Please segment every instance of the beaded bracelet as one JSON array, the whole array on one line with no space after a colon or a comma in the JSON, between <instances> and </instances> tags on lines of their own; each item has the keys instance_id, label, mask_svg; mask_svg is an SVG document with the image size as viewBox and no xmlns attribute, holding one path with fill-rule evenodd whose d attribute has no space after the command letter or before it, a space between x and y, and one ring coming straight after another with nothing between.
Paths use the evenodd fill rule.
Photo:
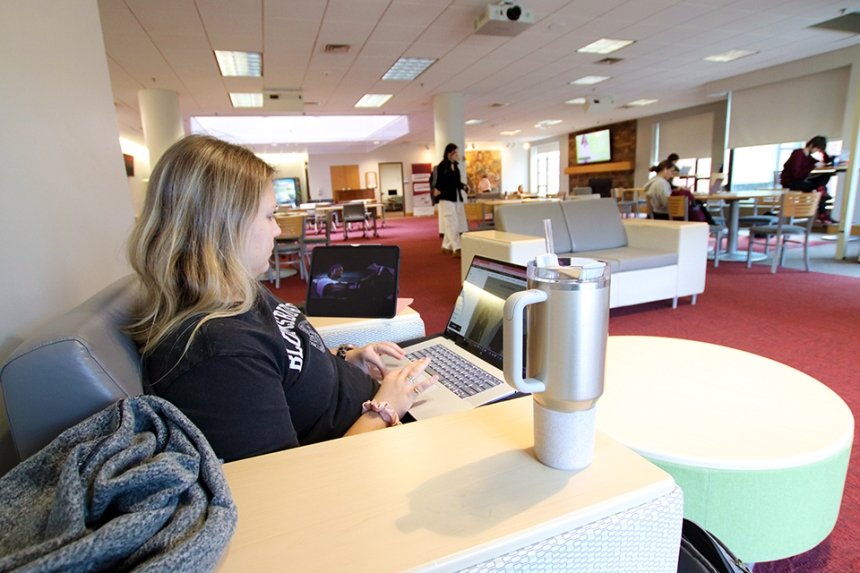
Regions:
<instances>
[{"instance_id":1,"label":"beaded bracelet","mask_svg":"<svg viewBox=\"0 0 860 573\"><path fill-rule=\"evenodd\" d=\"M362 404L362 414L371 411L378 413L388 427L400 424L399 416L395 410L391 407L387 401L377 402L369 399Z\"/></svg>"}]
</instances>

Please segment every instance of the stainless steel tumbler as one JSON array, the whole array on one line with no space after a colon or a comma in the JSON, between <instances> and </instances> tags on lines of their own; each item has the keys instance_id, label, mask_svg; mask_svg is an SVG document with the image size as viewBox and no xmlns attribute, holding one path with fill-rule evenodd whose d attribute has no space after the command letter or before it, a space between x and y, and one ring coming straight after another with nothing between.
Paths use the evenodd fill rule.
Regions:
<instances>
[{"instance_id":1,"label":"stainless steel tumbler","mask_svg":"<svg viewBox=\"0 0 860 573\"><path fill-rule=\"evenodd\" d=\"M590 464L593 457L595 404L603 392L606 347L608 331L610 272L607 263L585 258L560 258L557 265L543 266L531 261L528 266L528 290L511 295L504 305L504 370L506 381L520 391L534 394L535 410L535 447L538 458L545 464L562 469L580 469Z\"/></svg>"}]
</instances>

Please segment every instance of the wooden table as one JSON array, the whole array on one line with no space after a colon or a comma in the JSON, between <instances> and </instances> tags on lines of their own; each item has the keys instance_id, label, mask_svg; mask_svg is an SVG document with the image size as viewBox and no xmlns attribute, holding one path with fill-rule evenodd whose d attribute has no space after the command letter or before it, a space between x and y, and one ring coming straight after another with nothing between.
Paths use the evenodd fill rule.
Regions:
<instances>
[{"instance_id":1,"label":"wooden table","mask_svg":"<svg viewBox=\"0 0 860 573\"><path fill-rule=\"evenodd\" d=\"M539 463L533 455L532 399L522 399L226 464L224 470L239 513L238 527L220 564L219 571L297 571L379 573L407 571L444 572L482 565L482 571L498 570L501 564L520 564L519 570L638 573L672 573L676 571L681 513L679 494L671 476L611 439L598 433L593 465L577 473L552 469Z\"/></svg>"},{"instance_id":2,"label":"wooden table","mask_svg":"<svg viewBox=\"0 0 860 573\"><path fill-rule=\"evenodd\" d=\"M841 502L854 431L854 417L845 402L826 386L798 370L760 356L726 347L683 339L637 336L611 336L608 341L605 392L598 402L597 427L669 472L684 491L685 515L716 534L744 562L772 561L804 552L820 543L834 528Z\"/></svg>"},{"instance_id":3,"label":"wooden table","mask_svg":"<svg viewBox=\"0 0 860 573\"><path fill-rule=\"evenodd\" d=\"M740 262L747 262L747 251L738 249L740 201L765 197L779 196L782 190L750 190L748 191L720 192L711 194L705 193L697 193L693 196L700 201L724 201L729 204L730 210L728 225L728 243L726 252L718 254L721 261ZM754 252L751 257L752 262L766 259L766 254Z\"/></svg>"}]
</instances>

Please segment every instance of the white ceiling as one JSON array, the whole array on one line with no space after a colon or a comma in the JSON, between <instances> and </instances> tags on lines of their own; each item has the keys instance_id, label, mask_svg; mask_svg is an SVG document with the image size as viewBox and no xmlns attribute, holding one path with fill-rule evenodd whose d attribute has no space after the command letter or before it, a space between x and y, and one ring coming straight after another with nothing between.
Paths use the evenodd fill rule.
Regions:
<instances>
[{"instance_id":1,"label":"white ceiling","mask_svg":"<svg viewBox=\"0 0 860 573\"><path fill-rule=\"evenodd\" d=\"M484 119L482 125L466 126L466 141L524 142L710 102L722 96L706 93L707 83L860 43L860 35L808 27L860 9L860 0L523 0L520 4L534 11L536 23L514 38L474 34L473 21L488 3L483 0L98 0L121 136L143 142L137 92L150 86L178 91L183 120L196 115L261 115L261 110L233 110L228 93L275 89L302 90L306 114L406 114L412 131L398 141L433 144L433 94L452 92L464 93L466 119ZM262 51L265 72L262 78L222 78L213 55L214 50ZM414 81L382 81L381 76L401 56L438 58L437 62ZM594 64L604 56L576 53L576 49L603 37L635 40L635 44L611 54L624 60L614 65ZM598 113L563 103L570 98L592 95L613 97L614 110ZM369 150L372 143L322 147L286 145L274 151L344 152ZM380 110L356 110L353 105L364 93L391 93L395 96ZM758 54L726 64L705 62L703 57L735 49L758 50ZM612 79L592 87L571 86L568 82L586 75L611 75ZM350 44L347 54L324 54L325 44ZM624 103L643 98L660 100L646 108L625 108ZM535 128L535 122L556 119L564 120L551 128ZM521 129L515 137L500 136L499 131Z\"/></svg>"}]
</instances>

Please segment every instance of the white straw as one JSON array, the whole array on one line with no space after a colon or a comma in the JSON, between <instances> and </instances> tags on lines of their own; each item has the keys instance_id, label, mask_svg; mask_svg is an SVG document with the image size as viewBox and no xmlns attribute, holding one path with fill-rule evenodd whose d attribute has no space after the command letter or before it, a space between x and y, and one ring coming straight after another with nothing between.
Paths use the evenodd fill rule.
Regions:
<instances>
[{"instance_id":1,"label":"white straw","mask_svg":"<svg viewBox=\"0 0 860 573\"><path fill-rule=\"evenodd\" d=\"M551 219L545 219L543 220L545 235L545 241L546 245L547 253L554 253L554 248L552 230Z\"/></svg>"}]
</instances>

